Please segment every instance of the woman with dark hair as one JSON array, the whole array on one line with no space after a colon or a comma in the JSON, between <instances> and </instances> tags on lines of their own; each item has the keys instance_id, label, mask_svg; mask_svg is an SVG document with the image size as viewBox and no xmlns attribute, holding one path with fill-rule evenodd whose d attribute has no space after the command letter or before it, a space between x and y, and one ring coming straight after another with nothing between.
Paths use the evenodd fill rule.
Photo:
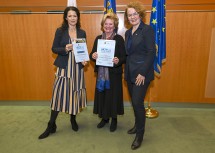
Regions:
<instances>
[{"instance_id":1,"label":"woman with dark hair","mask_svg":"<svg viewBox=\"0 0 215 153\"><path fill-rule=\"evenodd\" d=\"M125 78L127 82L129 92L134 112L135 119L134 123L134 127L128 130L128 134L137 134L131 146L132 150L136 149L140 147L143 140L145 129L145 119L146 121L145 113L144 100L146 93L151 81L154 79L154 69L153 67L154 63L154 59L156 51L155 42L155 37L154 32L152 27L144 23L146 14L145 9L141 3L137 2L132 2L127 5L125 12L125 22L131 25L131 28L126 31L125 36L125 44L127 57L126 59L125 74Z\"/></svg>"},{"instance_id":2,"label":"woman with dark hair","mask_svg":"<svg viewBox=\"0 0 215 153\"><path fill-rule=\"evenodd\" d=\"M53 53L58 54L54 64L57 68L53 89L52 97L51 102L51 112L50 119L48 123L48 127L46 129L39 137L39 139L43 139L47 137L52 133L55 133L57 128L56 123L56 119L59 112L62 112L70 114L70 119L73 131L78 131L79 127L76 121L76 116L80 111L80 109L86 107L86 90L84 76L84 72L83 67L87 64L86 62L76 63L74 56L72 42L77 38L86 38L86 34L84 30L80 29L81 25L80 24L80 11L75 7L71 6L64 9L63 21L62 26L56 29L55 37L53 42L52 49Z\"/></svg>"}]
</instances>

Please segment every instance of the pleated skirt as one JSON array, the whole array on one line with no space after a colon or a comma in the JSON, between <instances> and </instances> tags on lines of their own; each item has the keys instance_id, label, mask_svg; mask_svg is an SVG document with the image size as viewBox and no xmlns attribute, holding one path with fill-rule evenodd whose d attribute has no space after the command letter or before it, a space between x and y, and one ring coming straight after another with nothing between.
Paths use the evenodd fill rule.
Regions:
<instances>
[{"instance_id":1,"label":"pleated skirt","mask_svg":"<svg viewBox=\"0 0 215 153\"><path fill-rule=\"evenodd\" d=\"M84 77L84 70L79 68L78 64L76 64L73 52L70 52L69 54L68 67L65 68L67 69L63 69L58 67L55 75L55 79L54 83L53 88L51 103L51 109L57 111L63 112L74 115L78 114L81 110L83 108L87 106L86 101L87 103L86 94L86 89Z\"/></svg>"}]
</instances>

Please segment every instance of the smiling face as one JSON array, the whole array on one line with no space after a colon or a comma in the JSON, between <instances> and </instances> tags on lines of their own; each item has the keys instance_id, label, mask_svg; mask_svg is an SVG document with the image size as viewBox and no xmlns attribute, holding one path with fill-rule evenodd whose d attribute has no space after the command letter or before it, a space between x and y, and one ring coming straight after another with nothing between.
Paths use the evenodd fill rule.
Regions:
<instances>
[{"instance_id":1,"label":"smiling face","mask_svg":"<svg viewBox=\"0 0 215 153\"><path fill-rule=\"evenodd\" d=\"M72 10L68 11L68 13L66 19L68 21L68 25L72 26L76 26L78 19L78 17L75 11Z\"/></svg>"},{"instance_id":2,"label":"smiling face","mask_svg":"<svg viewBox=\"0 0 215 153\"><path fill-rule=\"evenodd\" d=\"M128 8L127 11L127 15L129 23L133 26L135 26L139 24L141 19L138 13L139 12L135 12L137 11L133 8Z\"/></svg>"},{"instance_id":3,"label":"smiling face","mask_svg":"<svg viewBox=\"0 0 215 153\"><path fill-rule=\"evenodd\" d=\"M108 34L112 34L115 28L114 24L114 20L107 18L104 23L103 28L105 33Z\"/></svg>"}]
</instances>

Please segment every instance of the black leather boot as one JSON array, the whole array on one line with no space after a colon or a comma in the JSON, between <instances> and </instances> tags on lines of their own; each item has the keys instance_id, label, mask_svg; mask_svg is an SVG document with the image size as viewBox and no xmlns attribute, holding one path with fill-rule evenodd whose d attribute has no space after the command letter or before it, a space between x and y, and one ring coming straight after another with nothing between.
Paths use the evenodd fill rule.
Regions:
<instances>
[{"instance_id":1,"label":"black leather boot","mask_svg":"<svg viewBox=\"0 0 215 153\"><path fill-rule=\"evenodd\" d=\"M139 136L137 135L134 140L131 146L131 149L134 150L140 147L142 143L143 139L143 135Z\"/></svg>"},{"instance_id":2,"label":"black leather boot","mask_svg":"<svg viewBox=\"0 0 215 153\"><path fill-rule=\"evenodd\" d=\"M135 134L137 131L135 124L134 127L126 132L129 134Z\"/></svg>"},{"instance_id":3,"label":"black leather boot","mask_svg":"<svg viewBox=\"0 0 215 153\"><path fill-rule=\"evenodd\" d=\"M97 126L97 128L101 128L105 126L106 123L109 123L109 119L105 120L106 119L102 119L101 121Z\"/></svg>"},{"instance_id":4,"label":"black leather boot","mask_svg":"<svg viewBox=\"0 0 215 153\"><path fill-rule=\"evenodd\" d=\"M111 124L110 127L110 132L114 132L117 128L117 118L112 118Z\"/></svg>"},{"instance_id":5,"label":"black leather boot","mask_svg":"<svg viewBox=\"0 0 215 153\"><path fill-rule=\"evenodd\" d=\"M71 113L71 118L70 119L72 127L72 128L74 131L78 131L79 128L77 123L76 120L76 115L72 115Z\"/></svg>"},{"instance_id":6,"label":"black leather boot","mask_svg":"<svg viewBox=\"0 0 215 153\"><path fill-rule=\"evenodd\" d=\"M43 139L49 136L50 133L55 133L57 128L56 124L55 123L51 123L49 122L47 127L45 131L37 138L39 139Z\"/></svg>"}]
</instances>

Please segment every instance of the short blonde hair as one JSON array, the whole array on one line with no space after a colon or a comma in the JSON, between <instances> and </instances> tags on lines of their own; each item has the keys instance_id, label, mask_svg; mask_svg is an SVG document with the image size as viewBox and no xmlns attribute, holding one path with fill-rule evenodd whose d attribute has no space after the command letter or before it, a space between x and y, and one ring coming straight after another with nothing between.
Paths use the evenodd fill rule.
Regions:
<instances>
[{"instance_id":1,"label":"short blonde hair","mask_svg":"<svg viewBox=\"0 0 215 153\"><path fill-rule=\"evenodd\" d=\"M119 20L116 14L112 13L108 13L104 15L101 22L101 31L105 32L104 31L104 24L106 20L106 19L110 19L114 21L114 25L115 29L118 29Z\"/></svg>"},{"instance_id":2,"label":"short blonde hair","mask_svg":"<svg viewBox=\"0 0 215 153\"><path fill-rule=\"evenodd\" d=\"M130 2L127 6L125 10L124 17L124 19L125 23L129 24L128 20L128 16L127 12L128 8L134 8L139 15L142 20L145 21L146 13L146 9L145 8L140 2L136 1L137 2Z\"/></svg>"}]
</instances>

